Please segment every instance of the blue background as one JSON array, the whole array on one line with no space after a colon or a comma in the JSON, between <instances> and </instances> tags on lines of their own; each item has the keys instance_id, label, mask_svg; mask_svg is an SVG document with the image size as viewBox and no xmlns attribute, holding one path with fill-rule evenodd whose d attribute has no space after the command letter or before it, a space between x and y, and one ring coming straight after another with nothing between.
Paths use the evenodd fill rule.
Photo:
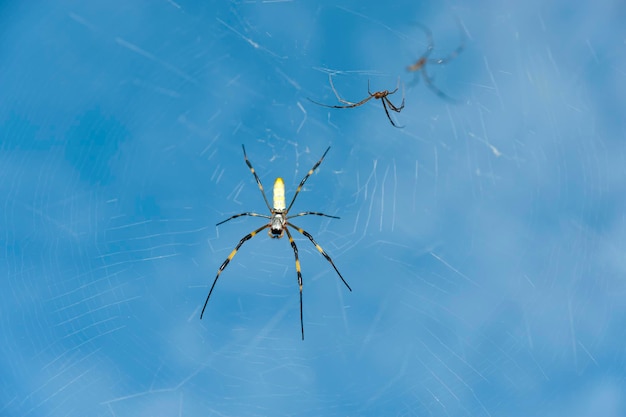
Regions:
<instances>
[{"instance_id":1,"label":"blue background","mask_svg":"<svg viewBox=\"0 0 626 417\"><path fill-rule=\"evenodd\" d=\"M626 416L626 216L626 98L626 9L622 1L555 1L454 3L402 1L233 2L227 1L91 1L3 2L0 8L0 277L0 416ZM297 235L304 279L305 342L301 341L294 256L287 239L271 240L264 232L245 244L221 276L202 322L198 315L216 271L242 236L263 224L264 219L243 217L216 228L215 223L241 211L267 211L243 158L242 143L268 191L277 175L284 177L289 199L303 176L330 144L331 151L299 196L293 210L327 212L341 220L305 216L297 221L327 250L354 291L350 293L308 239ZM399 77L406 86L406 108L395 118L405 129L392 128L377 99L351 110L322 108L306 99L337 103L327 79L330 72L340 95L354 102L366 97L368 78L374 90L393 89ZM443 101L404 70L426 50L426 38L414 21L431 28L435 42L434 58L446 55L466 39L466 49L447 66L429 66L436 85L461 103Z\"/></svg>"}]
</instances>

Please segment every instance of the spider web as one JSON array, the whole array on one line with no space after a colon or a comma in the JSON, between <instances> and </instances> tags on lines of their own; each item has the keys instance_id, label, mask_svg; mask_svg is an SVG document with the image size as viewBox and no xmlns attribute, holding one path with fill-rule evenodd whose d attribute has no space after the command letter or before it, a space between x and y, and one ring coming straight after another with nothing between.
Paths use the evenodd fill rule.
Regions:
<instances>
[{"instance_id":1,"label":"spider web","mask_svg":"<svg viewBox=\"0 0 626 417\"><path fill-rule=\"evenodd\" d=\"M393 416L623 416L626 412L623 390L626 223L624 219L625 124L619 109L625 108L624 8L616 3L475 3L471 9L451 3L309 2L39 2L36 8L6 3L1 8L0 65L0 169L3 290L0 301L0 416L326 415ZM308 216L293 221L312 234L333 259L354 291L348 292L331 267L305 237L296 234L304 282L305 342L300 341L298 292L293 253L286 239L272 240L263 232L245 244L221 276L201 322L198 315L217 269L243 236L263 224L264 219L243 217L216 228L214 224L237 212L267 210L240 151L242 142L268 192L277 176L284 177L289 200L301 179L330 144L327 158L307 182L292 209L341 216L340 220ZM366 97L368 79L374 91L394 89L398 78L406 85L406 108L394 119L405 129L392 128L378 99L350 110L319 107L306 98L335 105L327 74L343 98L356 102ZM428 71L437 87L462 103L443 101L405 71L428 47L417 20L433 31L436 59L456 49L463 37L456 18L465 34L466 49L446 66L431 65ZM401 92L389 98L399 104Z\"/></svg>"}]
</instances>

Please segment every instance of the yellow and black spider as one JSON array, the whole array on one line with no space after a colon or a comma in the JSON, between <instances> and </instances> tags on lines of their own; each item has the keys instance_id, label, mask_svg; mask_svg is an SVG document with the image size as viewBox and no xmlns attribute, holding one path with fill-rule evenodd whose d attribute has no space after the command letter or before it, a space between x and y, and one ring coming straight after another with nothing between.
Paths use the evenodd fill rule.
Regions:
<instances>
[{"instance_id":1,"label":"yellow and black spider","mask_svg":"<svg viewBox=\"0 0 626 417\"><path fill-rule=\"evenodd\" d=\"M242 144L245 161L257 183L267 207L270 211L270 216L251 212L247 212L234 215L223 221L217 223L218 226L230 220L243 216L260 217L270 219L268 223L243 237L219 268L217 274L208 294L200 316L202 318L213 290L220 275L236 254L240 247L262 230L269 228L268 233L271 238L280 238L286 233L295 255L295 262L300 294L300 314L302 338L304 341L304 334L302 300L302 289L303 283L297 247L288 227L292 228L308 238L316 248L334 268L342 281L351 292L352 290L339 271L330 257L318 243L314 240L313 236L301 228L287 221L292 218L308 215L315 215L338 219L338 217L316 212L303 212L290 216L288 214L298 194L309 177L322 162L330 148L328 147L318 162L310 169L297 188L289 206L285 206L285 190L283 178L277 177L274 183L273 196L274 208L270 207L261 182L246 154L245 148Z\"/></svg>"}]
</instances>

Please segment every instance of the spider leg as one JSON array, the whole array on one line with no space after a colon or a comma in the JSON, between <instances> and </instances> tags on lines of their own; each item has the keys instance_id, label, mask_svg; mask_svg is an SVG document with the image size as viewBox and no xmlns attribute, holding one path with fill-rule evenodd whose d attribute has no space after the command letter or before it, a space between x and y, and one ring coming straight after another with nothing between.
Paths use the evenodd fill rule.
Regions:
<instances>
[{"instance_id":1,"label":"spider leg","mask_svg":"<svg viewBox=\"0 0 626 417\"><path fill-rule=\"evenodd\" d=\"M322 162L323 160L330 148L330 145L326 150L322 156L316 163L308 172L302 180L297 188L291 201L289 205L286 210L287 214L288 213L294 203L297 196L305 183L310 176L315 170Z\"/></svg>"},{"instance_id":2,"label":"spider leg","mask_svg":"<svg viewBox=\"0 0 626 417\"><path fill-rule=\"evenodd\" d=\"M270 211L272 210L271 206L270 206L266 196L261 182L252 165L248 159L247 156L245 149L245 147L242 143L243 154L244 152L244 158L247 165L254 176L255 179L261 192L266 205Z\"/></svg>"},{"instance_id":3,"label":"spider leg","mask_svg":"<svg viewBox=\"0 0 626 417\"><path fill-rule=\"evenodd\" d=\"M396 88L392 91L387 94L386 96L391 95L397 92L400 86L400 77L398 77ZM404 97L404 86L403 88L403 99Z\"/></svg>"},{"instance_id":4,"label":"spider leg","mask_svg":"<svg viewBox=\"0 0 626 417\"><path fill-rule=\"evenodd\" d=\"M427 48L425 52L421 55L415 63L407 67L407 71L412 72L418 71L422 69L430 60L428 59L434 48L434 41L432 36L432 32L424 25L418 22L413 23L420 28L426 34L427 40Z\"/></svg>"},{"instance_id":5,"label":"spider leg","mask_svg":"<svg viewBox=\"0 0 626 417\"><path fill-rule=\"evenodd\" d=\"M360 106L371 100L374 96L370 93L369 97L366 98L357 103L354 103L341 98L334 86L331 75L329 73L329 81L332 89L338 101L346 105L330 105L324 104L308 98L308 100L318 105L330 108L352 108ZM369 91L369 79L368 81L368 93Z\"/></svg>"},{"instance_id":6,"label":"spider leg","mask_svg":"<svg viewBox=\"0 0 626 417\"><path fill-rule=\"evenodd\" d=\"M456 58L465 48L466 35L467 35L459 18L457 16L457 24L462 35L461 43L457 48L445 57L437 59L428 59L428 62L439 65L446 64Z\"/></svg>"},{"instance_id":7,"label":"spider leg","mask_svg":"<svg viewBox=\"0 0 626 417\"><path fill-rule=\"evenodd\" d=\"M341 109L352 108L357 107L362 105L371 99L374 96L370 96L360 102L342 106L340 105L329 105L322 103L316 101L307 97L307 99L315 104L319 105L324 107Z\"/></svg>"},{"instance_id":8,"label":"spider leg","mask_svg":"<svg viewBox=\"0 0 626 417\"><path fill-rule=\"evenodd\" d=\"M290 219L296 217L308 215L314 215L327 217L337 219L341 218L340 217L328 215L323 213L315 212L302 212L291 216L289 216L285 219Z\"/></svg>"},{"instance_id":9,"label":"spider leg","mask_svg":"<svg viewBox=\"0 0 626 417\"><path fill-rule=\"evenodd\" d=\"M404 99L399 107L396 107L389 99L385 97L385 100L390 109L398 113L404 108Z\"/></svg>"},{"instance_id":10,"label":"spider leg","mask_svg":"<svg viewBox=\"0 0 626 417\"><path fill-rule=\"evenodd\" d=\"M420 73L421 71L417 72L414 72L413 75L413 79L408 85L408 89L410 90L414 87L418 85L420 81Z\"/></svg>"},{"instance_id":11,"label":"spider leg","mask_svg":"<svg viewBox=\"0 0 626 417\"><path fill-rule=\"evenodd\" d=\"M396 125L396 124L391 117L389 112L387 108L386 101L388 101L387 97L383 97L382 102L383 107L388 118L392 125L397 128L402 128L405 126L400 126Z\"/></svg>"},{"instance_id":12,"label":"spider leg","mask_svg":"<svg viewBox=\"0 0 626 417\"><path fill-rule=\"evenodd\" d=\"M333 80L331 74L329 74L329 82L334 93L339 102L341 102L347 105L356 107L357 106L361 104L351 102L341 98L336 89L334 85ZM362 101L360 103L362 104L366 101Z\"/></svg>"},{"instance_id":13,"label":"spider leg","mask_svg":"<svg viewBox=\"0 0 626 417\"><path fill-rule=\"evenodd\" d=\"M240 241L235 248L226 259L219 268L216 276L208 294L201 312L200 319L202 319L204 313L213 290L218 280L219 276L236 254L240 247L247 241L253 237L258 233L266 228L270 227L270 224L266 224L245 236Z\"/></svg>"},{"instance_id":14,"label":"spider leg","mask_svg":"<svg viewBox=\"0 0 626 417\"><path fill-rule=\"evenodd\" d=\"M295 262L299 288L300 296L300 310L301 328L302 340L304 340L303 312L302 299L302 293L303 283L301 271L300 263L298 255L298 249L289 230L285 227L284 229L288 237L290 243L294 252L295 258Z\"/></svg>"},{"instance_id":15,"label":"spider leg","mask_svg":"<svg viewBox=\"0 0 626 417\"><path fill-rule=\"evenodd\" d=\"M339 276L342 281L351 292L352 290L339 271L330 257L318 243L314 240L313 236L304 230L291 223L285 223L289 226L293 228L305 236L313 243L316 248L325 258L333 267Z\"/></svg>"},{"instance_id":16,"label":"spider leg","mask_svg":"<svg viewBox=\"0 0 626 417\"><path fill-rule=\"evenodd\" d=\"M436 59L429 59L427 62L434 64L441 65L446 64L456 58L465 48L465 40L463 39L462 43L452 52L447 56L442 58Z\"/></svg>"},{"instance_id":17,"label":"spider leg","mask_svg":"<svg viewBox=\"0 0 626 417\"><path fill-rule=\"evenodd\" d=\"M272 217L265 215L259 214L251 212L244 212L246 213L242 213L234 215L216 224L216 226L218 226L231 220L239 217L246 216L260 217L269 219Z\"/></svg>"},{"instance_id":18,"label":"spider leg","mask_svg":"<svg viewBox=\"0 0 626 417\"><path fill-rule=\"evenodd\" d=\"M427 61L430 55L434 49L434 40L430 29L424 25L418 22L414 22L415 25L421 29L425 33L427 40L427 49L422 55L416 62L416 63L409 67L409 71L416 71L422 68ZM412 69L410 68L415 67Z\"/></svg>"},{"instance_id":19,"label":"spider leg","mask_svg":"<svg viewBox=\"0 0 626 417\"><path fill-rule=\"evenodd\" d=\"M421 71L423 77L426 85L428 88L441 98L453 103L460 103L460 101L449 96L437 87L434 84L432 80L426 71L424 67Z\"/></svg>"},{"instance_id":20,"label":"spider leg","mask_svg":"<svg viewBox=\"0 0 626 417\"><path fill-rule=\"evenodd\" d=\"M403 83L402 90L402 100L401 105L397 107L392 103L388 97L384 97L384 99L392 110L399 113L404 107L405 103L405 96L404 85ZM398 87L393 91L397 91Z\"/></svg>"}]
</instances>

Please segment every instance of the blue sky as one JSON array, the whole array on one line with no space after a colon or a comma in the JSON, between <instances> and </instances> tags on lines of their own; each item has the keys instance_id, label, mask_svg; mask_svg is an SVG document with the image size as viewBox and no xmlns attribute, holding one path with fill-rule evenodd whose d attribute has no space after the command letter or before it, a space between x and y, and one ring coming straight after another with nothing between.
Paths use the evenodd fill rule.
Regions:
<instances>
[{"instance_id":1,"label":"blue sky","mask_svg":"<svg viewBox=\"0 0 626 417\"><path fill-rule=\"evenodd\" d=\"M164 1L62 1L0 6L0 119L1 273L6 287L0 296L0 416L322 415L329 416L626 416L624 395L626 262L625 173L626 9L618 2L479 2L472 5L434 2L206 2ZM303 176L330 145L330 152L299 194L293 211L322 211L340 220L310 216L295 220L327 251L354 291L349 292L326 261L303 235L295 236L303 273L305 341L300 340L299 303L294 255L287 239L271 240L264 231L245 244L220 277L202 321L199 313L218 268L243 236L264 224L261 218L243 217L215 228L215 224L236 213L268 211L240 150L242 143L268 193L276 176L284 177L289 200ZM444 57L463 43L464 51L448 64L427 67L435 85L456 101L442 100L406 70L428 47L417 21L433 31L433 58ZM367 97L368 79L374 92L403 87L389 98L407 105L395 118L402 129L391 126L378 99L354 109L328 109L308 101L337 104L328 76L343 99L355 102Z\"/></svg>"}]
</instances>

